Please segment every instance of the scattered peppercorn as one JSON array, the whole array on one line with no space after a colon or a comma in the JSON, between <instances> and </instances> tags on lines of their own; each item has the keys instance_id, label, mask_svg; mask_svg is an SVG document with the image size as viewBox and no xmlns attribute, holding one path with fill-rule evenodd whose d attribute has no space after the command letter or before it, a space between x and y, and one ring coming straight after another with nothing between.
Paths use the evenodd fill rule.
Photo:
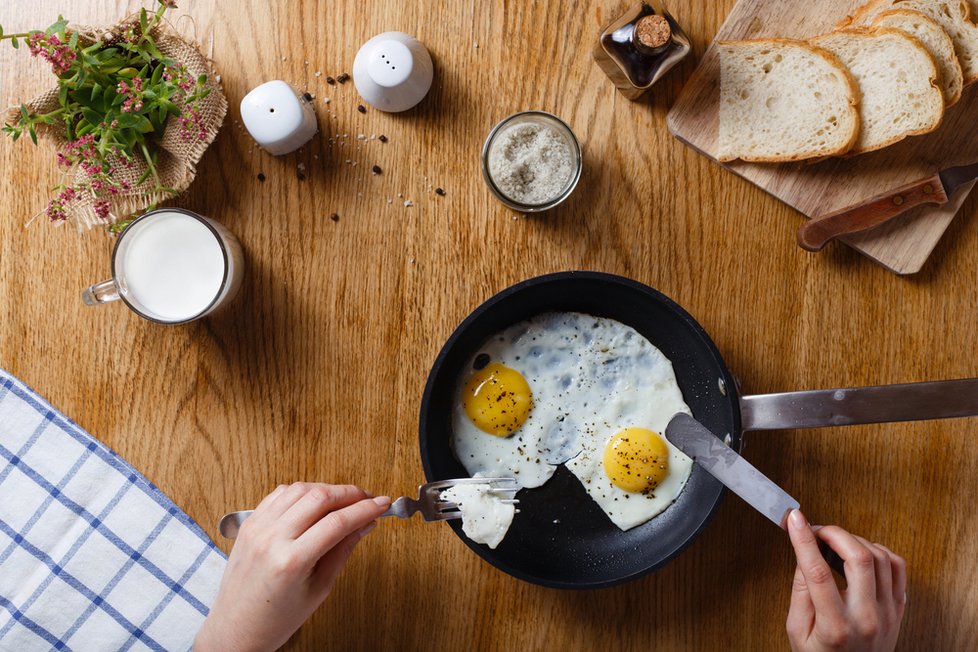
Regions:
<instances>
[{"instance_id":1,"label":"scattered peppercorn","mask_svg":"<svg viewBox=\"0 0 978 652\"><path fill-rule=\"evenodd\" d=\"M446 194L445 190L440 187L435 188L435 193L440 196L445 196Z\"/></svg>"},{"instance_id":2,"label":"scattered peppercorn","mask_svg":"<svg viewBox=\"0 0 978 652\"><path fill-rule=\"evenodd\" d=\"M372 171L374 175L378 175L382 173L382 169L377 165L373 165L372 170Z\"/></svg>"},{"instance_id":3,"label":"scattered peppercorn","mask_svg":"<svg viewBox=\"0 0 978 652\"><path fill-rule=\"evenodd\" d=\"M350 76L346 73L345 72L336 77L336 81L340 83L341 84L343 84L350 79Z\"/></svg>"},{"instance_id":4,"label":"scattered peppercorn","mask_svg":"<svg viewBox=\"0 0 978 652\"><path fill-rule=\"evenodd\" d=\"M333 213L328 217L334 222L338 222L340 218L338 214L337 213Z\"/></svg>"},{"instance_id":5,"label":"scattered peppercorn","mask_svg":"<svg viewBox=\"0 0 978 652\"><path fill-rule=\"evenodd\" d=\"M366 112L366 108L361 104L362 105L358 105L357 109L361 114L365 114Z\"/></svg>"},{"instance_id":6,"label":"scattered peppercorn","mask_svg":"<svg viewBox=\"0 0 978 652\"><path fill-rule=\"evenodd\" d=\"M336 81L332 76L327 76L326 78L326 82L330 85L335 85Z\"/></svg>"},{"instance_id":7,"label":"scattered peppercorn","mask_svg":"<svg viewBox=\"0 0 978 652\"><path fill-rule=\"evenodd\" d=\"M266 178L265 174L261 172L260 171L257 175L257 179L261 182L265 182Z\"/></svg>"},{"instance_id":8,"label":"scattered peppercorn","mask_svg":"<svg viewBox=\"0 0 978 652\"><path fill-rule=\"evenodd\" d=\"M381 141L380 142L384 143L388 142L388 138L384 135L382 134L377 138Z\"/></svg>"},{"instance_id":9,"label":"scattered peppercorn","mask_svg":"<svg viewBox=\"0 0 978 652\"><path fill-rule=\"evenodd\" d=\"M304 99L309 102L313 101L313 96L308 92L304 92L303 97Z\"/></svg>"},{"instance_id":10,"label":"scattered peppercorn","mask_svg":"<svg viewBox=\"0 0 978 652\"><path fill-rule=\"evenodd\" d=\"M299 181L303 181L306 180L306 176L305 174L301 172L297 172L297 177Z\"/></svg>"}]
</instances>

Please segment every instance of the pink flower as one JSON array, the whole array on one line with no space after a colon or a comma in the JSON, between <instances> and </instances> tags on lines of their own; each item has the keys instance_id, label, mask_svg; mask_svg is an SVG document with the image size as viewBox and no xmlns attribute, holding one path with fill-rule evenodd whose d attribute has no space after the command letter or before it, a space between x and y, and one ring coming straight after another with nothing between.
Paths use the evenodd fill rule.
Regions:
<instances>
[{"instance_id":1,"label":"pink flower","mask_svg":"<svg viewBox=\"0 0 978 652\"><path fill-rule=\"evenodd\" d=\"M131 82L131 87L123 78L117 86L117 94L127 96L120 109L124 112L137 112L141 110L143 106L142 96L143 92L143 79L140 77L134 77Z\"/></svg>"},{"instance_id":2,"label":"pink flower","mask_svg":"<svg viewBox=\"0 0 978 652\"><path fill-rule=\"evenodd\" d=\"M78 55L69 45L65 43L56 35L46 35L40 31L29 34L27 41L30 52L33 56L40 56L51 64L53 72L59 76L68 71Z\"/></svg>"},{"instance_id":3,"label":"pink flower","mask_svg":"<svg viewBox=\"0 0 978 652\"><path fill-rule=\"evenodd\" d=\"M103 220L107 220L111 208L110 203L106 200L102 199L94 202L93 207L95 213L98 218Z\"/></svg>"},{"instance_id":4,"label":"pink flower","mask_svg":"<svg viewBox=\"0 0 978 652\"><path fill-rule=\"evenodd\" d=\"M181 138L185 141L189 141L195 138L203 140L208 136L208 132L203 123L203 118L199 106L195 105L186 108L178 120L181 126Z\"/></svg>"}]
</instances>

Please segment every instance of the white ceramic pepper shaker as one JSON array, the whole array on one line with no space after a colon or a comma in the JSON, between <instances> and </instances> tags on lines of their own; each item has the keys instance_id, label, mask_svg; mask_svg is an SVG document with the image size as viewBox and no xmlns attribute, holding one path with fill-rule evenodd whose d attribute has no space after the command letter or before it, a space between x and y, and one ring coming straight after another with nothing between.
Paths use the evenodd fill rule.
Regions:
<instances>
[{"instance_id":1,"label":"white ceramic pepper shaker","mask_svg":"<svg viewBox=\"0 0 978 652\"><path fill-rule=\"evenodd\" d=\"M431 86L433 78L433 66L431 58L424 45L410 35L402 32L386 32L372 38L361 47L356 56L353 67L353 79L357 89L364 100L375 108L387 112L400 112L411 108L419 103L426 95Z\"/></svg>"},{"instance_id":2,"label":"white ceramic pepper shaker","mask_svg":"<svg viewBox=\"0 0 978 652\"><path fill-rule=\"evenodd\" d=\"M275 80L264 83L250 91L241 101L240 109L243 122L253 139L264 149L274 155L282 155L294 151L309 141L318 131L316 115L310 101L305 96L299 95L287 82Z\"/></svg>"}]
</instances>

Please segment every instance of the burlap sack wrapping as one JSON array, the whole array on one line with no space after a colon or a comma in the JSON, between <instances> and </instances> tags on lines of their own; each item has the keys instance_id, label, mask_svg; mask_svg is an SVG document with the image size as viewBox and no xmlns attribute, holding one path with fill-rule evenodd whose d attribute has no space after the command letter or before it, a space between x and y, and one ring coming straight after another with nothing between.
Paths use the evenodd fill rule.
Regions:
<instances>
[{"instance_id":1,"label":"burlap sack wrapping","mask_svg":"<svg viewBox=\"0 0 978 652\"><path fill-rule=\"evenodd\" d=\"M167 121L162 139L157 144L158 154L157 169L162 186L182 192L188 188L196 174L196 165L217 134L227 111L227 102L212 64L195 45L174 32L166 23L161 23L150 32L162 55L186 66L193 78L206 73L210 94L199 103L207 138L184 140L181 136L181 124L171 116ZM165 193L150 193L156 182L151 176L139 186L135 185L147 168L140 154L135 152L132 163L122 160L112 162L114 179L130 183L130 190L106 196L111 205L110 222L117 222L171 196ZM107 223L95 215L93 197L89 193L65 204L66 219L82 231ZM129 17L110 28L74 26L69 29L79 34L79 42L87 46L101 39L108 44L115 43L130 25L139 26L138 18ZM59 109L58 91L56 87L26 103L31 113L46 113ZM63 123L52 125L37 124L38 137L55 142L59 149L67 143ZM88 176L79 166L74 173L74 184L88 182ZM5 120L13 124L19 117L19 106L9 110Z\"/></svg>"}]
</instances>

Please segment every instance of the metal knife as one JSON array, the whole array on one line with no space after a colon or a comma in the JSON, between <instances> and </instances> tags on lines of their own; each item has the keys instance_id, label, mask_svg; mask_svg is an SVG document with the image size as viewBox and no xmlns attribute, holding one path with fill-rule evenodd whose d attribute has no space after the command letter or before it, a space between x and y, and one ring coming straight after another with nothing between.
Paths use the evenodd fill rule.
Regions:
<instances>
[{"instance_id":1,"label":"metal knife","mask_svg":"<svg viewBox=\"0 0 978 652\"><path fill-rule=\"evenodd\" d=\"M882 194L867 201L830 214L815 217L801 226L796 234L799 246L810 251L819 251L830 241L841 236L862 232L880 225L915 207L925 204L945 204L963 186L978 179L978 162L968 165L949 168L935 175Z\"/></svg>"},{"instance_id":2,"label":"metal knife","mask_svg":"<svg viewBox=\"0 0 978 652\"><path fill-rule=\"evenodd\" d=\"M787 519L790 512L801 507L798 502L727 445L693 417L680 412L672 418L665 431L667 440L678 448L737 495L781 528L787 530ZM832 569L844 577L843 560L823 542L819 540L820 550Z\"/></svg>"}]
</instances>

